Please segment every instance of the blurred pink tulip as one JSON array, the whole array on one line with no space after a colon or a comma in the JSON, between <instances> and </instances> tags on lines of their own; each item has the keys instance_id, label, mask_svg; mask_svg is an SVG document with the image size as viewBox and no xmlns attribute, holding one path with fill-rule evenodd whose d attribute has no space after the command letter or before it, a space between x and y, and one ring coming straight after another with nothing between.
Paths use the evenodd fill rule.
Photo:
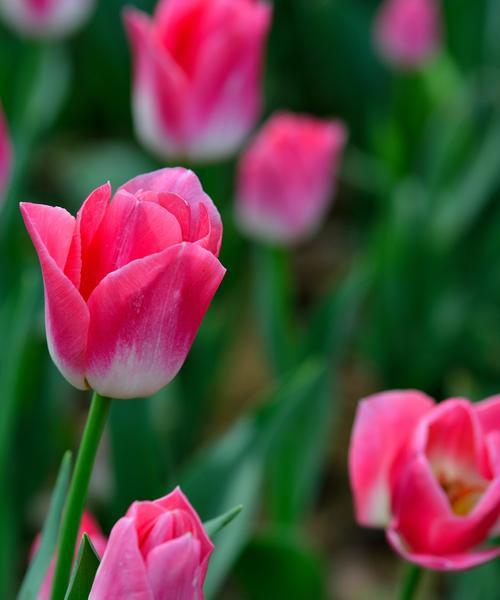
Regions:
<instances>
[{"instance_id":1,"label":"blurred pink tulip","mask_svg":"<svg viewBox=\"0 0 500 600\"><path fill-rule=\"evenodd\" d=\"M379 11L375 24L375 42L383 58L390 64L403 70L413 70L424 66L438 52L441 41L441 15L438 0L385 0Z\"/></svg>"},{"instance_id":2,"label":"blurred pink tulip","mask_svg":"<svg viewBox=\"0 0 500 600\"><path fill-rule=\"evenodd\" d=\"M92 388L102 395L118 398L128 398L153 394L170 381L182 366L196 333L225 272L217 257L222 239L222 225L218 211L193 172L182 168L172 168L141 175L119 188L111 202L111 188L108 183L97 189L88 197L75 218L62 208L26 203L20 204L23 218L39 257L45 286L46 325L49 350L54 361L67 380L79 389Z\"/></svg>"},{"instance_id":3,"label":"blurred pink tulip","mask_svg":"<svg viewBox=\"0 0 500 600\"><path fill-rule=\"evenodd\" d=\"M326 121L307 116L283 112L271 116L240 159L236 208L236 218L242 230L260 240L277 244L290 244L311 236L321 223L332 199L335 176L347 135L345 127L338 121Z\"/></svg>"},{"instance_id":4,"label":"blurred pink tulip","mask_svg":"<svg viewBox=\"0 0 500 600\"><path fill-rule=\"evenodd\" d=\"M78 534L77 546L75 549L75 556L78 551L79 545L84 533L88 535L99 557L103 556L107 543L107 539L102 533L97 523L89 512L84 512ZM37 597L37 600L49 600L51 595L53 578L55 567L55 557L51 562ZM37 536L33 545L31 552L31 557L33 557L39 546L40 542L40 536Z\"/></svg>"},{"instance_id":5,"label":"blurred pink tulip","mask_svg":"<svg viewBox=\"0 0 500 600\"><path fill-rule=\"evenodd\" d=\"M159 0L153 19L136 9L126 9L125 22L133 54L135 70L133 96L134 119L138 136L146 146L161 157L190 159L197 161L217 160L231 155L237 151L258 117L261 103L261 76L264 46L271 20L271 6L262 0Z\"/></svg>"},{"instance_id":6,"label":"blurred pink tulip","mask_svg":"<svg viewBox=\"0 0 500 600\"><path fill-rule=\"evenodd\" d=\"M148 600L202 600L204 580L213 546L197 514L178 487L172 493L158 500L133 503L124 517L115 524L111 532L108 544L95 578L88 600L121 600L129 598Z\"/></svg>"},{"instance_id":7,"label":"blurred pink tulip","mask_svg":"<svg viewBox=\"0 0 500 600\"><path fill-rule=\"evenodd\" d=\"M497 531L500 524L500 395L474 405L464 399L451 399L437 405L425 394L415 391L392 391L374 395L362 401L359 406L352 434L349 456L349 468L358 522L366 526L386 527L388 539L397 552L408 560L428 568L440 570L454 570L470 568L500 555L500 546L486 544Z\"/></svg>"},{"instance_id":8,"label":"blurred pink tulip","mask_svg":"<svg viewBox=\"0 0 500 600\"><path fill-rule=\"evenodd\" d=\"M0 105L0 201L1 201L5 192L8 182L11 170L12 156L11 146L4 116Z\"/></svg>"},{"instance_id":9,"label":"blurred pink tulip","mask_svg":"<svg viewBox=\"0 0 500 600\"><path fill-rule=\"evenodd\" d=\"M88 18L96 0L0 0L0 12L7 24L19 32L30 37L39 38L57 38L65 35L76 29Z\"/></svg>"}]
</instances>

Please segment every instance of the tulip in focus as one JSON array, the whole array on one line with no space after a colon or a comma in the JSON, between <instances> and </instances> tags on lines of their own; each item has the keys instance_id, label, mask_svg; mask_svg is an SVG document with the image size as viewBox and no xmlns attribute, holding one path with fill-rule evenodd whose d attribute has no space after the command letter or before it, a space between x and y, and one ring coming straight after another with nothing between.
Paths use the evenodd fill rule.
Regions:
<instances>
[{"instance_id":1,"label":"tulip in focus","mask_svg":"<svg viewBox=\"0 0 500 600\"><path fill-rule=\"evenodd\" d=\"M22 34L34 38L58 38L68 34L79 27L88 18L96 0L0 0L0 13L7 24Z\"/></svg>"},{"instance_id":2,"label":"tulip in focus","mask_svg":"<svg viewBox=\"0 0 500 600\"><path fill-rule=\"evenodd\" d=\"M6 124L1 107L0 105L0 201L1 201L5 192L8 182L10 174L12 158L12 152Z\"/></svg>"},{"instance_id":3,"label":"tulip in focus","mask_svg":"<svg viewBox=\"0 0 500 600\"><path fill-rule=\"evenodd\" d=\"M270 118L242 156L239 167L236 213L236 218L241 229L251 236L268 243L288 245L310 237L321 224L333 195L334 181L341 155L347 136L345 127L338 121L328 121L290 113L278 113Z\"/></svg>"},{"instance_id":4,"label":"tulip in focus","mask_svg":"<svg viewBox=\"0 0 500 600\"><path fill-rule=\"evenodd\" d=\"M135 9L125 11L125 20L134 60L133 104L135 125L138 136L145 145L161 157L189 159L195 161L212 161L232 155L240 146L258 118L261 104L261 79L264 47L271 20L271 6L263 0L160 0L153 18Z\"/></svg>"},{"instance_id":5,"label":"tulip in focus","mask_svg":"<svg viewBox=\"0 0 500 600\"><path fill-rule=\"evenodd\" d=\"M382 57L390 64L403 70L415 70L425 65L429 60L433 58L439 49L441 41L441 15L438 0L386 0L380 10L375 23L375 41Z\"/></svg>"},{"instance_id":6,"label":"tulip in focus","mask_svg":"<svg viewBox=\"0 0 500 600\"><path fill-rule=\"evenodd\" d=\"M203 586L210 556L213 550L213 545L207 535L197 514L179 488L165 497L154 501L134 502L126 514L113 526L108 544L95 578L88 600L121 600L127 598L194 600L203 600Z\"/></svg>"},{"instance_id":7,"label":"tulip in focus","mask_svg":"<svg viewBox=\"0 0 500 600\"><path fill-rule=\"evenodd\" d=\"M374 395L362 401L359 405L352 435L349 456L349 469L358 523L366 526L386 528L389 542L404 558L427 568L442 570L466 569L500 556L500 545L487 543L498 531L500 523L500 395L474 405L462 398L452 399L436 405L431 398L418 391L392 391Z\"/></svg>"},{"instance_id":8,"label":"tulip in focus","mask_svg":"<svg viewBox=\"0 0 500 600\"><path fill-rule=\"evenodd\" d=\"M93 546L99 556L102 557L106 548L107 540L101 531L98 525L90 513L85 512L83 516L78 534L78 545L75 550L76 555L82 538L85 532L89 537ZM52 559L36 600L49 600L51 595L55 564L55 559ZM31 551L31 557L33 557L39 546L40 542L40 536L37 536Z\"/></svg>"},{"instance_id":9,"label":"tulip in focus","mask_svg":"<svg viewBox=\"0 0 500 600\"><path fill-rule=\"evenodd\" d=\"M20 204L23 218L39 257L44 281L46 326L49 350L54 361L67 380L79 389L92 388L101 395L116 398L128 398L153 394L169 382L182 366L196 333L225 272L217 257L221 246L222 226L218 211L193 172L182 168L164 169L136 177L121 187L111 201L111 188L108 183L95 190L86 200L75 218L62 208L26 203Z\"/></svg>"}]
</instances>

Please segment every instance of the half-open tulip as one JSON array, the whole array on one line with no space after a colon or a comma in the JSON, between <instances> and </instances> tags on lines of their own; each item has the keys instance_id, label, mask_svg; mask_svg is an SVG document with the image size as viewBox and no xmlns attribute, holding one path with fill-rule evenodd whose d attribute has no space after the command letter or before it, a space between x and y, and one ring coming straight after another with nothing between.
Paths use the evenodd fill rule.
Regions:
<instances>
[{"instance_id":1,"label":"half-open tulip","mask_svg":"<svg viewBox=\"0 0 500 600\"><path fill-rule=\"evenodd\" d=\"M133 503L124 517L115 524L111 532L108 544L95 578L89 600L122 600L128 598L147 600L202 600L204 580L213 546L197 514L183 493L178 488L165 497L154 501L143 501Z\"/></svg>"},{"instance_id":2,"label":"half-open tulip","mask_svg":"<svg viewBox=\"0 0 500 600\"><path fill-rule=\"evenodd\" d=\"M399 554L411 561L431 569L450 570L470 568L500 555L500 544L490 543L500 524L500 395L475 404L458 397L436 405L431 398L418 391L392 391L374 395L362 401L359 406L352 435L349 457L350 476L358 523L368 526L386 528L389 541Z\"/></svg>"},{"instance_id":3,"label":"half-open tulip","mask_svg":"<svg viewBox=\"0 0 500 600\"><path fill-rule=\"evenodd\" d=\"M106 548L107 540L101 531L97 523L89 512L84 512L78 534L78 545L80 542L85 532L88 535L97 554L102 557ZM51 562L48 569L36 599L41 600L49 600L51 595L53 578L55 567L55 557ZM31 552L32 558L38 549L40 542L40 536L37 536L33 545ZM78 546L75 550L75 556L78 551Z\"/></svg>"},{"instance_id":4,"label":"half-open tulip","mask_svg":"<svg viewBox=\"0 0 500 600\"><path fill-rule=\"evenodd\" d=\"M282 112L272 116L257 135L240 159L236 208L236 219L241 229L253 237L268 242L278 244L290 244L311 236L321 223L332 199L335 175L346 138L346 128L338 121L327 121L308 116Z\"/></svg>"},{"instance_id":5,"label":"half-open tulip","mask_svg":"<svg viewBox=\"0 0 500 600\"><path fill-rule=\"evenodd\" d=\"M90 14L96 0L0 0L0 12L6 22L14 29L27 36L37 38L57 38L68 34L80 26Z\"/></svg>"},{"instance_id":6,"label":"half-open tulip","mask_svg":"<svg viewBox=\"0 0 500 600\"><path fill-rule=\"evenodd\" d=\"M441 41L441 15L438 0L386 0L381 7L376 19L374 33L376 45L382 57L390 64L403 70L414 70L423 66L438 52Z\"/></svg>"},{"instance_id":7,"label":"half-open tulip","mask_svg":"<svg viewBox=\"0 0 500 600\"><path fill-rule=\"evenodd\" d=\"M12 157L11 146L4 116L0 105L0 201L3 198L10 174Z\"/></svg>"},{"instance_id":8,"label":"half-open tulip","mask_svg":"<svg viewBox=\"0 0 500 600\"><path fill-rule=\"evenodd\" d=\"M100 394L115 398L128 398L155 393L175 376L183 363L206 311L224 275L224 269L217 258L221 243L222 225L218 211L193 172L180 168L171 168L139 176L119 188L111 201L111 188L108 183L97 189L88 197L75 218L62 208L26 203L20 204L24 220L38 254L44 279L46 326L49 350L54 361L66 379L79 389L92 388Z\"/></svg>"},{"instance_id":9,"label":"half-open tulip","mask_svg":"<svg viewBox=\"0 0 500 600\"><path fill-rule=\"evenodd\" d=\"M133 108L136 131L143 143L160 157L189 159L197 161L216 160L233 154L239 147L258 117L261 103L261 77L264 46L271 19L271 6L263 0L160 0L153 18L135 9L125 11L125 20L134 60Z\"/></svg>"}]
</instances>

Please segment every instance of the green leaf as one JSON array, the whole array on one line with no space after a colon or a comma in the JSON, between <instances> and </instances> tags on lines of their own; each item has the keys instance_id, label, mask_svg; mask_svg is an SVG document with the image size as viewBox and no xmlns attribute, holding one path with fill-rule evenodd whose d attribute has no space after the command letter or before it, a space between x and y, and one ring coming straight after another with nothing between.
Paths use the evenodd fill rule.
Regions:
<instances>
[{"instance_id":1,"label":"green leaf","mask_svg":"<svg viewBox=\"0 0 500 600\"><path fill-rule=\"evenodd\" d=\"M87 600L90 593L95 576L100 563L99 557L93 546L91 541L87 534L84 532L78 554L72 573L67 592L65 596L65 600Z\"/></svg>"},{"instance_id":2,"label":"green leaf","mask_svg":"<svg viewBox=\"0 0 500 600\"><path fill-rule=\"evenodd\" d=\"M204 527L207 534L210 538L214 537L216 535L236 518L240 514L243 509L243 505L239 505L223 514L204 523Z\"/></svg>"},{"instance_id":3,"label":"green leaf","mask_svg":"<svg viewBox=\"0 0 500 600\"><path fill-rule=\"evenodd\" d=\"M54 554L56 547L61 517L68 488L71 471L71 452L67 451L63 458L56 483L53 493L48 514L42 530L41 538L39 547L28 569L18 596L18 600L34 600L38 597L38 592Z\"/></svg>"}]
</instances>

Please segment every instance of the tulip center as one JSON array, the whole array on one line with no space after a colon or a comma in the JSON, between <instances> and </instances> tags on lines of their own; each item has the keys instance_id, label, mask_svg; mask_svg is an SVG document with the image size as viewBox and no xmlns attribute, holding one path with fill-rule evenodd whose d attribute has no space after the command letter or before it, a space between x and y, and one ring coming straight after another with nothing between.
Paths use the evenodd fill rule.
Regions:
<instances>
[{"instance_id":1,"label":"tulip center","mask_svg":"<svg viewBox=\"0 0 500 600\"><path fill-rule=\"evenodd\" d=\"M446 494L451 507L455 514L461 516L466 516L472 511L479 501L487 486L479 482L468 482L458 479L451 479L441 472L438 476L439 484Z\"/></svg>"}]
</instances>

